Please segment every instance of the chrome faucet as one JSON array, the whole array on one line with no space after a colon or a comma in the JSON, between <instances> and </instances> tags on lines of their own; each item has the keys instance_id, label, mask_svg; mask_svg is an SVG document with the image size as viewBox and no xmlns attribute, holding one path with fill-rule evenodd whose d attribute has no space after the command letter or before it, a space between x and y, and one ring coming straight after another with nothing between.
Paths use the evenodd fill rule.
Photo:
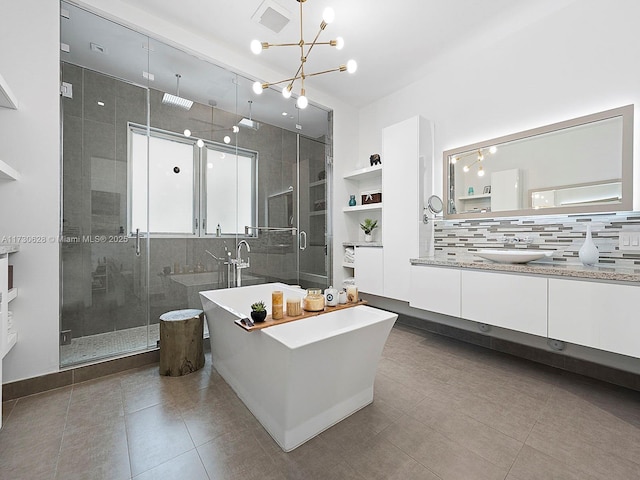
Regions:
<instances>
[{"instance_id":1,"label":"chrome faucet","mask_svg":"<svg viewBox=\"0 0 640 480\"><path fill-rule=\"evenodd\" d=\"M236 261L237 263L240 268L246 268L250 266L249 262L251 261L247 255L247 262L245 263L242 261L241 252L242 245L246 246L247 254L250 253L250 247L246 240L242 240L238 242L237 246L237 250Z\"/></svg>"},{"instance_id":2,"label":"chrome faucet","mask_svg":"<svg viewBox=\"0 0 640 480\"><path fill-rule=\"evenodd\" d=\"M241 269L248 268L250 267L250 259L248 255L250 252L250 247L246 240L242 240L238 242L237 247L236 258L233 263L235 264L236 272L236 286L239 287L241 286ZM243 244L246 248L247 252L247 259L245 263L241 256L241 251Z\"/></svg>"},{"instance_id":3,"label":"chrome faucet","mask_svg":"<svg viewBox=\"0 0 640 480\"><path fill-rule=\"evenodd\" d=\"M510 244L523 244L528 245L532 243L533 243L533 238L528 236L523 237L511 236L504 236L499 238L499 241L503 243Z\"/></svg>"}]
</instances>

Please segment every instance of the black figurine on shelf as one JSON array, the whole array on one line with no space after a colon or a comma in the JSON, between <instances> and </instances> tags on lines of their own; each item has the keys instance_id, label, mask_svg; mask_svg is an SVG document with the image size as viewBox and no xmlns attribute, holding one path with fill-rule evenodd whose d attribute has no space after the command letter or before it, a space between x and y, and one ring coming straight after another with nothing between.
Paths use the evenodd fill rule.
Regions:
<instances>
[{"instance_id":1,"label":"black figurine on shelf","mask_svg":"<svg viewBox=\"0 0 640 480\"><path fill-rule=\"evenodd\" d=\"M381 164L381 158L379 154L372 154L370 157L370 165L372 166Z\"/></svg>"}]
</instances>

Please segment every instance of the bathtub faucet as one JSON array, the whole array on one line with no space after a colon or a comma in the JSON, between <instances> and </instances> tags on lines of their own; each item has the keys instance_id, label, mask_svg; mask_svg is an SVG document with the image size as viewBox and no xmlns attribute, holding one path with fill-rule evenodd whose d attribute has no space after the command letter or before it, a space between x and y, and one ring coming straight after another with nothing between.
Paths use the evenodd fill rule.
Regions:
<instances>
[{"instance_id":1,"label":"bathtub faucet","mask_svg":"<svg viewBox=\"0 0 640 480\"><path fill-rule=\"evenodd\" d=\"M248 254L250 253L250 247L246 240L242 240L238 242L236 260L237 268L246 268L250 267L250 259L247 254L247 261L243 262L241 255L241 250L243 245L245 246Z\"/></svg>"},{"instance_id":2,"label":"bathtub faucet","mask_svg":"<svg viewBox=\"0 0 640 480\"><path fill-rule=\"evenodd\" d=\"M236 259L233 262L235 266L236 272L236 286L239 287L241 286L241 270L250 267L250 259L248 255L250 252L250 247L246 240L242 240L238 242L237 247ZM247 258L246 262L242 260L241 252L243 244L246 248L247 252Z\"/></svg>"}]
</instances>

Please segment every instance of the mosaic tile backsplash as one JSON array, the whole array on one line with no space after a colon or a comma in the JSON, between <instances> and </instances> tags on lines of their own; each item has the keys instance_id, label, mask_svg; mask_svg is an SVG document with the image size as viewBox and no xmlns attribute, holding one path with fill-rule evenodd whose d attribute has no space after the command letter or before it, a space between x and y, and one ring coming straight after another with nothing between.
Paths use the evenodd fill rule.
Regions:
<instances>
[{"instance_id":1,"label":"mosaic tile backsplash","mask_svg":"<svg viewBox=\"0 0 640 480\"><path fill-rule=\"evenodd\" d=\"M621 232L640 232L640 212L624 212L626 213L577 216L550 216L486 219L440 220L436 221L434 235L436 256L445 256L452 260L469 259L475 251L488 248L503 248L507 249L520 248L551 250L556 252L553 256L539 262L562 262L580 264L578 252L584 241L587 223L591 224L593 240L599 251L599 264L609 264L613 267L640 269L640 251L620 251L619 246L619 237Z\"/></svg>"}]
</instances>

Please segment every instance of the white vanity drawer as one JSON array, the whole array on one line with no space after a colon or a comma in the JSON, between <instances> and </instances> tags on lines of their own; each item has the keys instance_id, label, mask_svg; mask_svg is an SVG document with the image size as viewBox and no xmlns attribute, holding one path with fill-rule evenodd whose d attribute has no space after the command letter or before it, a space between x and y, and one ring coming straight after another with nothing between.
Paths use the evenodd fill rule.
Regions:
<instances>
[{"instance_id":1,"label":"white vanity drawer","mask_svg":"<svg viewBox=\"0 0 640 480\"><path fill-rule=\"evenodd\" d=\"M640 357L640 287L635 286L560 279L549 279L549 337L572 343L635 357Z\"/></svg>"},{"instance_id":2,"label":"white vanity drawer","mask_svg":"<svg viewBox=\"0 0 640 480\"><path fill-rule=\"evenodd\" d=\"M462 289L461 316L466 319L545 337L547 336L547 278L539 277L472 271L462 271Z\"/></svg>"},{"instance_id":3,"label":"white vanity drawer","mask_svg":"<svg viewBox=\"0 0 640 480\"><path fill-rule=\"evenodd\" d=\"M460 287L461 271L457 269L440 268L434 267L412 265L410 269L410 284L409 305L412 307L453 316L460 317Z\"/></svg>"}]
</instances>

